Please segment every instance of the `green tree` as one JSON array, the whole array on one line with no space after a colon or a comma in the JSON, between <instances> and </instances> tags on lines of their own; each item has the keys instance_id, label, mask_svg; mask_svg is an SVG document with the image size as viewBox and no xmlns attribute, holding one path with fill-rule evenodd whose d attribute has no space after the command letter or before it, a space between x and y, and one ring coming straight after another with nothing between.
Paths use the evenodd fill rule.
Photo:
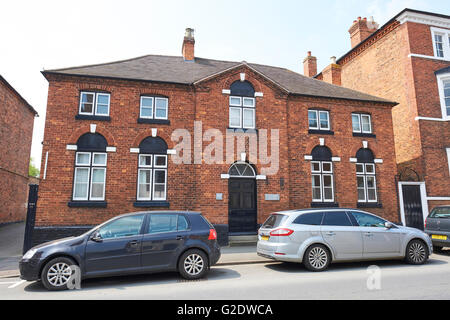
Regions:
<instances>
[{"instance_id":1,"label":"green tree","mask_svg":"<svg viewBox=\"0 0 450 320\"><path fill-rule=\"evenodd\" d=\"M33 164L33 159L31 156L30 160L29 169L29 176L35 177L39 177L40 172L38 168Z\"/></svg>"}]
</instances>

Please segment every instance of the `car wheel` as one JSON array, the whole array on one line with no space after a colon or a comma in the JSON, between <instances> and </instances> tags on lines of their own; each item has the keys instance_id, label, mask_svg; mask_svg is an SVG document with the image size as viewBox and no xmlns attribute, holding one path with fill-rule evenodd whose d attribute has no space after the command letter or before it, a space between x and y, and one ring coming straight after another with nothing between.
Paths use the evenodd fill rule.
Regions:
<instances>
[{"instance_id":1,"label":"car wheel","mask_svg":"<svg viewBox=\"0 0 450 320\"><path fill-rule=\"evenodd\" d=\"M46 289L54 291L65 290L69 288L67 286L72 275L72 270L70 266L77 264L71 259L66 257L57 257L57 258L50 260L44 267L41 274L41 279L42 283Z\"/></svg>"},{"instance_id":2,"label":"car wheel","mask_svg":"<svg viewBox=\"0 0 450 320\"><path fill-rule=\"evenodd\" d=\"M189 280L193 280L201 278L207 273L209 267L208 263L208 259L206 255L203 251L196 249L186 251L180 258L178 265L178 271L182 277Z\"/></svg>"},{"instance_id":3,"label":"car wheel","mask_svg":"<svg viewBox=\"0 0 450 320\"><path fill-rule=\"evenodd\" d=\"M324 245L316 244L309 247L306 251L304 256L303 263L306 268L311 271L318 272L323 271L327 269L331 261L331 256L329 251Z\"/></svg>"},{"instance_id":4,"label":"car wheel","mask_svg":"<svg viewBox=\"0 0 450 320\"><path fill-rule=\"evenodd\" d=\"M420 265L425 263L428 259L428 255L429 255L427 246L426 245L423 241L419 240L416 239L409 242L406 249L406 254L405 258L407 263L416 265Z\"/></svg>"}]
</instances>

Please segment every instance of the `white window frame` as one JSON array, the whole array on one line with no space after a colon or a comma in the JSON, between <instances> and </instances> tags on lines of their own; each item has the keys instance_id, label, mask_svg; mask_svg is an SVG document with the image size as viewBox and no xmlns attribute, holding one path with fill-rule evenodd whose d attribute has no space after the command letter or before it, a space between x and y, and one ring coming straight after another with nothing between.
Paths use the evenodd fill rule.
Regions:
<instances>
[{"instance_id":1,"label":"white window frame","mask_svg":"<svg viewBox=\"0 0 450 320\"><path fill-rule=\"evenodd\" d=\"M79 111L79 115L93 115L101 117L106 117L110 115L110 94L108 93L100 92L86 91L82 91L80 92ZM108 96L108 113L106 114L98 114L97 112L98 96L101 95ZM94 95L93 102L92 112L82 112L82 98L84 94Z\"/></svg>"},{"instance_id":2,"label":"white window frame","mask_svg":"<svg viewBox=\"0 0 450 320\"><path fill-rule=\"evenodd\" d=\"M377 181L376 180L376 167L374 163L356 163L357 166L360 165L364 168L362 172L357 172L356 176L359 177L363 178L364 186L364 195L365 199L363 200L358 199L358 203L377 203L378 201ZM373 177L374 181L374 188L370 188L375 190L375 199L373 200L369 200L368 191L369 190L367 181L367 177ZM373 166L373 172L367 172L367 167L365 166ZM360 189L357 184L357 190Z\"/></svg>"},{"instance_id":3,"label":"white window frame","mask_svg":"<svg viewBox=\"0 0 450 320\"><path fill-rule=\"evenodd\" d=\"M449 170L449 176L450 174L450 148L446 148L447 157Z\"/></svg>"},{"instance_id":4,"label":"white window frame","mask_svg":"<svg viewBox=\"0 0 450 320\"><path fill-rule=\"evenodd\" d=\"M450 73L445 73L447 74L441 74L437 75L438 87L440 100L442 117L443 120L448 121L450 120L450 114L447 114L447 108L445 100L444 83L444 82L449 81L450 83Z\"/></svg>"},{"instance_id":5,"label":"white window frame","mask_svg":"<svg viewBox=\"0 0 450 320\"><path fill-rule=\"evenodd\" d=\"M139 117L142 119L149 119L164 120L168 120L169 99L165 97L151 96L150 96L145 95L140 97ZM156 101L158 100L162 100L166 101L166 106L165 110L166 112L166 116L164 117L157 117L156 114ZM151 108L152 112L151 116L143 116L142 113L142 103L143 99L152 99L152 104ZM145 108L149 108L148 106Z\"/></svg>"},{"instance_id":6,"label":"white window frame","mask_svg":"<svg viewBox=\"0 0 450 320\"><path fill-rule=\"evenodd\" d=\"M308 125L309 129L314 130L318 130L329 131L331 130L330 117L329 111L309 109L308 112ZM309 112L314 112L316 115L317 122L317 126L315 127L311 127L309 123ZM327 116L327 127L322 127L321 124L320 114L326 114Z\"/></svg>"},{"instance_id":7,"label":"white window frame","mask_svg":"<svg viewBox=\"0 0 450 320\"><path fill-rule=\"evenodd\" d=\"M145 96L141 96L140 99L140 112L139 117L143 119L153 119L154 113L154 100L155 102L154 97ZM151 99L152 103L151 102L151 107L146 106L145 108L150 108L152 113L151 112L151 116L144 116L142 115L142 111L143 103L142 105L143 99Z\"/></svg>"},{"instance_id":8,"label":"white window frame","mask_svg":"<svg viewBox=\"0 0 450 320\"><path fill-rule=\"evenodd\" d=\"M162 120L167 120L168 118L168 106L169 108L168 98L160 97L155 97L154 102L154 107L153 114L155 119ZM165 110L166 112L166 116L164 117L157 117L156 112L157 106L156 108L157 100L162 100L166 102L166 106Z\"/></svg>"},{"instance_id":9,"label":"white window frame","mask_svg":"<svg viewBox=\"0 0 450 320\"><path fill-rule=\"evenodd\" d=\"M86 201L89 199L89 195L90 177L90 167L88 166L81 166L79 167L75 167L74 179L73 184L73 193L72 197L74 201ZM79 169L83 169L87 170L88 174L87 181L86 187L87 185L86 196L84 197L76 197L75 194L76 189L77 173Z\"/></svg>"},{"instance_id":10,"label":"white window frame","mask_svg":"<svg viewBox=\"0 0 450 320\"><path fill-rule=\"evenodd\" d=\"M168 159L167 155L157 154L139 154L138 161L138 165L137 188L137 193L136 197L137 201L167 201L167 184L168 186L167 177ZM140 191L140 171L150 171L150 193L149 197L139 197ZM165 174L164 191L165 189L164 196L159 198L155 197L155 171L164 171ZM141 165L140 162L141 156L151 156L151 165ZM161 157L165 158L165 165L156 165L156 157Z\"/></svg>"},{"instance_id":11,"label":"white window frame","mask_svg":"<svg viewBox=\"0 0 450 320\"><path fill-rule=\"evenodd\" d=\"M334 179L333 167L333 163L329 161L311 161L311 179L315 176L320 176L320 199L314 199L314 194L313 187L311 184L313 198L312 196L312 202L321 203L333 203L335 198ZM331 183L332 199L324 199L325 192L324 177L327 176L331 177ZM328 164L330 165L330 169L329 171L323 170L324 164ZM319 164L320 170L314 170L313 167L314 164ZM312 184L312 179L311 182Z\"/></svg>"},{"instance_id":12,"label":"white window frame","mask_svg":"<svg viewBox=\"0 0 450 320\"><path fill-rule=\"evenodd\" d=\"M239 125L233 125L231 122L231 116L230 114L229 117L229 127L232 128L242 128L242 108L240 107L234 107L230 106L229 109L229 113L231 114L231 110L234 109L238 110L239 112Z\"/></svg>"},{"instance_id":13,"label":"white window frame","mask_svg":"<svg viewBox=\"0 0 450 320\"><path fill-rule=\"evenodd\" d=\"M363 113L352 113L352 131L355 133L372 134L373 130L372 129L371 115ZM367 117L369 121L369 131L363 129L363 124L362 119L363 117ZM354 129L353 126L353 116L357 116L358 118L359 126L360 130L359 131Z\"/></svg>"},{"instance_id":14,"label":"white window frame","mask_svg":"<svg viewBox=\"0 0 450 320\"><path fill-rule=\"evenodd\" d=\"M72 197L73 201L104 201L105 199L106 186L107 162L107 157L108 159L107 153L103 152L75 152L75 163L73 184L73 188ZM86 197L77 197L75 196L77 177L77 170L83 168L88 169L88 182L87 184L88 188ZM93 171L94 169L98 170L99 169L104 169L103 193L101 197L92 197L92 183ZM78 154L89 154L89 163L78 163ZM105 156L105 164L94 164L94 157L99 154Z\"/></svg>"},{"instance_id":15,"label":"white window frame","mask_svg":"<svg viewBox=\"0 0 450 320\"><path fill-rule=\"evenodd\" d=\"M448 29L444 29L433 27L431 27L432 38L433 50L434 57L435 57L443 59L450 60L450 30ZM435 35L441 35L443 39L443 52L444 56L443 57L439 57L437 51Z\"/></svg>"},{"instance_id":16,"label":"white window frame","mask_svg":"<svg viewBox=\"0 0 450 320\"><path fill-rule=\"evenodd\" d=\"M230 96L229 99L229 128L256 129L256 120L255 105L256 101L255 98L250 97ZM231 120L231 110L239 108L239 119L240 117L239 125L232 125ZM245 125L244 116L247 111L252 111L252 125ZM247 106L243 103L246 101L252 101L252 104ZM232 99L239 99L239 103L232 103Z\"/></svg>"}]
</instances>

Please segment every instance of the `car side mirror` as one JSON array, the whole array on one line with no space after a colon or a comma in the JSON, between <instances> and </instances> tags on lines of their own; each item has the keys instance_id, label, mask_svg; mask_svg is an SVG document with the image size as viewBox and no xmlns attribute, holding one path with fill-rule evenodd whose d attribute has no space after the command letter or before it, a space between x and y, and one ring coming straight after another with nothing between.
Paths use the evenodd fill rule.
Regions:
<instances>
[{"instance_id":1,"label":"car side mirror","mask_svg":"<svg viewBox=\"0 0 450 320\"><path fill-rule=\"evenodd\" d=\"M91 240L95 242L102 242L103 240L101 236L98 232L95 232L91 235L90 240Z\"/></svg>"},{"instance_id":2,"label":"car side mirror","mask_svg":"<svg viewBox=\"0 0 450 320\"><path fill-rule=\"evenodd\" d=\"M387 229L391 229L395 226L390 222L385 222L385 226Z\"/></svg>"}]
</instances>

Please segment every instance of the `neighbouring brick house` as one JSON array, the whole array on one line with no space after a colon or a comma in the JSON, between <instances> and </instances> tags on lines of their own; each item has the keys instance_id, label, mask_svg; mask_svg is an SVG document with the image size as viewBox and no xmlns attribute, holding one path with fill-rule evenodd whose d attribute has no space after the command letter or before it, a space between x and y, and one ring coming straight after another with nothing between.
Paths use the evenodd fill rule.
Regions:
<instances>
[{"instance_id":1,"label":"neighbouring brick house","mask_svg":"<svg viewBox=\"0 0 450 320\"><path fill-rule=\"evenodd\" d=\"M392 111L398 172L399 202L402 222L409 226L423 228L424 220L432 208L438 205L450 205L450 16L427 12L405 9L379 28L373 19L356 19L349 30L352 49L315 77L326 81L395 101L399 103Z\"/></svg>"},{"instance_id":2,"label":"neighbouring brick house","mask_svg":"<svg viewBox=\"0 0 450 320\"><path fill-rule=\"evenodd\" d=\"M27 208L28 184L28 175L34 120L37 115L37 113L29 103L0 75L0 224L23 221L25 220Z\"/></svg>"},{"instance_id":3,"label":"neighbouring brick house","mask_svg":"<svg viewBox=\"0 0 450 320\"><path fill-rule=\"evenodd\" d=\"M286 69L244 62L220 61L195 57L193 31L187 28L181 57L152 55L111 63L46 71L42 73L49 82L48 101L41 172L41 177L36 220L36 242L79 231L125 212L163 209L200 211L221 230L235 234L252 234L272 211L315 206L330 207L361 207L394 221L399 221L395 182L396 167L391 110L397 103L306 77ZM370 123L371 133L352 133L352 114L363 116ZM227 150L232 146L233 150L223 155L220 150ZM263 142L266 137L269 141L266 149ZM183 142L193 149L182 148ZM363 186L357 187L357 181L363 181Z\"/></svg>"}]
</instances>

